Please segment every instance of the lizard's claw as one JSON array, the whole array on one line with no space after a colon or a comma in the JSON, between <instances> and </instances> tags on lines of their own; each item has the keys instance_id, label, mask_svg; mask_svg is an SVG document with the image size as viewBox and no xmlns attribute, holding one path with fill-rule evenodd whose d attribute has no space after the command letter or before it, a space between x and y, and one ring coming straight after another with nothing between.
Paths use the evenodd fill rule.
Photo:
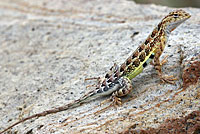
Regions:
<instances>
[{"instance_id":1,"label":"lizard's claw","mask_svg":"<svg viewBox=\"0 0 200 134\"><path fill-rule=\"evenodd\" d=\"M168 55L166 55L161 62L161 66L168 62L167 57L168 59Z\"/></svg>"},{"instance_id":2,"label":"lizard's claw","mask_svg":"<svg viewBox=\"0 0 200 134\"><path fill-rule=\"evenodd\" d=\"M176 78L172 75L169 76L160 76L160 80L163 82L165 82L171 84L175 84L174 80L175 81L178 79Z\"/></svg>"}]
</instances>

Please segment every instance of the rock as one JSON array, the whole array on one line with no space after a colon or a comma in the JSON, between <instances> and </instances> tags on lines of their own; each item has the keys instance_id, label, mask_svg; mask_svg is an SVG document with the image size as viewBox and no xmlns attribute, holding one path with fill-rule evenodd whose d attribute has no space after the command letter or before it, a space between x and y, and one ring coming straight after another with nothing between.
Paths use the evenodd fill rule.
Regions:
<instances>
[{"instance_id":1,"label":"rock","mask_svg":"<svg viewBox=\"0 0 200 134\"><path fill-rule=\"evenodd\" d=\"M71 0L63 0L49 1L45 0L31 1L16 0L12 1L4 0L0 4L0 67L0 131L22 118L29 116L33 114L69 103L73 100L77 99L90 89L85 88L87 84L93 84L93 81L84 83L84 79L90 77L104 76L105 72L115 63L120 64L142 43L164 16L174 9L155 5L138 5L131 1L115 0L117 1L107 0L96 1L79 0L75 1ZM100 106L101 102L109 98L109 97L100 98L82 106L62 112L50 115L22 123L10 130L10 132L27 133L116 133L124 132L132 126L135 130L148 130L148 128L156 129L168 119L174 118L185 117L191 113L200 110L200 85L198 80L195 84L190 85L185 89L181 88L182 83L181 76L183 69L180 61L182 60L178 49L181 44L185 49L184 57L188 57L192 53L197 52L190 48L195 45L199 47L200 29L200 9L190 8L183 8L193 16L190 19L173 31L170 37L161 59L165 56L169 55L167 63L163 67L164 74L179 76L179 79L175 85L161 84L152 66L148 66L140 75L133 79L133 90L131 94L123 98L124 106L116 108L110 107L110 103L106 103ZM133 35L138 32L139 34Z\"/></svg>"},{"instance_id":2,"label":"rock","mask_svg":"<svg viewBox=\"0 0 200 134\"><path fill-rule=\"evenodd\" d=\"M133 128L134 126L131 127L127 130L122 133L125 134L156 134L154 133L163 134L173 134L177 133L178 134L182 133L195 134L199 134L200 132L200 111L194 111L185 117L178 118L172 119L168 119L162 124L157 128L148 128L145 130L132 130L136 128Z\"/></svg>"}]
</instances>

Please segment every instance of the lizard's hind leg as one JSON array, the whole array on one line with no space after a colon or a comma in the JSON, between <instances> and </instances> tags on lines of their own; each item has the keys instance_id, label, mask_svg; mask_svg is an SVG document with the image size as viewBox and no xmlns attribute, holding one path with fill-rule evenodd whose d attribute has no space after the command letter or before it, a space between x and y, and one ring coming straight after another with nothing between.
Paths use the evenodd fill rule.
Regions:
<instances>
[{"instance_id":1,"label":"lizard's hind leg","mask_svg":"<svg viewBox=\"0 0 200 134\"><path fill-rule=\"evenodd\" d=\"M122 105L122 101L120 97L127 96L125 95L129 94L132 89L132 85L130 80L127 78L123 78L122 81L121 85L122 83L122 85L119 90L118 90L114 92L113 93L111 97L111 99L113 102L114 107L121 106Z\"/></svg>"}]
</instances>

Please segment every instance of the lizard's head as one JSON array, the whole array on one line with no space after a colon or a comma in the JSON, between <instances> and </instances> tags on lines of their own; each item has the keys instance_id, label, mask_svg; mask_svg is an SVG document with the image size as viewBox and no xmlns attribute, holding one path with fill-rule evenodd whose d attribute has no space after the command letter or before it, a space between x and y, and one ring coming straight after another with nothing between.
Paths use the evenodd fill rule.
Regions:
<instances>
[{"instance_id":1,"label":"lizard's head","mask_svg":"<svg viewBox=\"0 0 200 134\"><path fill-rule=\"evenodd\" d=\"M171 32L172 31L178 26L185 21L191 17L192 16L188 13L180 9L181 10L178 10L171 12L163 19L161 23L166 25L165 26L165 27L168 32Z\"/></svg>"}]
</instances>

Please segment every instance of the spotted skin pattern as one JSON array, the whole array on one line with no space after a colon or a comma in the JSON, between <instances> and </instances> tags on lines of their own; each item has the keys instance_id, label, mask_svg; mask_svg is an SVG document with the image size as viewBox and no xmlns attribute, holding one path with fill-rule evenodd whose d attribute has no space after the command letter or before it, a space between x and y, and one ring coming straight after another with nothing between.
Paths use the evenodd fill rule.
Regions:
<instances>
[{"instance_id":1,"label":"spotted skin pattern","mask_svg":"<svg viewBox=\"0 0 200 134\"><path fill-rule=\"evenodd\" d=\"M124 63L120 66L120 76L122 77L126 77L131 80L132 79L140 73L151 61L157 71L160 78L164 81L170 83L172 83L173 79L169 79L166 77L162 75L162 73L161 68L162 64L159 59L165 47L168 38L170 34L176 27L189 18L191 18L189 14L182 10L176 10L178 11L171 12L165 17L163 19L148 37L145 41L145 42L140 45Z\"/></svg>"},{"instance_id":2,"label":"spotted skin pattern","mask_svg":"<svg viewBox=\"0 0 200 134\"><path fill-rule=\"evenodd\" d=\"M66 105L52 109L41 112L25 118L13 124L2 131L0 133L1 134L15 126L30 119L35 118L67 110L68 109L76 107L95 98L107 95L112 94L111 98L113 101L114 105L121 105L121 100L122 99L118 98L129 94L132 88L131 80L144 70L143 69L151 62L154 66L158 73L158 74L162 81L170 83L174 80L162 75L161 67L164 62L160 62L159 59L164 49L169 35L176 27L189 18L191 18L189 14L182 10L178 10L169 13L158 25L148 37L127 59L121 66L114 64L111 68L109 72L99 81L97 86L95 90L89 92L80 98Z\"/></svg>"},{"instance_id":3,"label":"spotted skin pattern","mask_svg":"<svg viewBox=\"0 0 200 134\"><path fill-rule=\"evenodd\" d=\"M126 60L123 64L119 67L115 64L105 76L103 80L96 89L97 93L104 95L109 95L107 94L113 93L112 96L112 100L113 98L114 105L119 104L121 104L121 100L116 97L121 97L126 95L132 90L131 81L132 79L142 72L145 67L151 62L154 66L158 74L158 75L163 82L168 82L166 83L174 84L174 80L176 80L175 78L168 76L163 76L161 68L162 66L166 61L164 61L160 62L159 58L161 55L165 47L168 38L170 33L178 26L192 16L189 14L182 10L176 10L178 11L171 12L165 17L162 20L158 25L148 37Z\"/></svg>"}]
</instances>

